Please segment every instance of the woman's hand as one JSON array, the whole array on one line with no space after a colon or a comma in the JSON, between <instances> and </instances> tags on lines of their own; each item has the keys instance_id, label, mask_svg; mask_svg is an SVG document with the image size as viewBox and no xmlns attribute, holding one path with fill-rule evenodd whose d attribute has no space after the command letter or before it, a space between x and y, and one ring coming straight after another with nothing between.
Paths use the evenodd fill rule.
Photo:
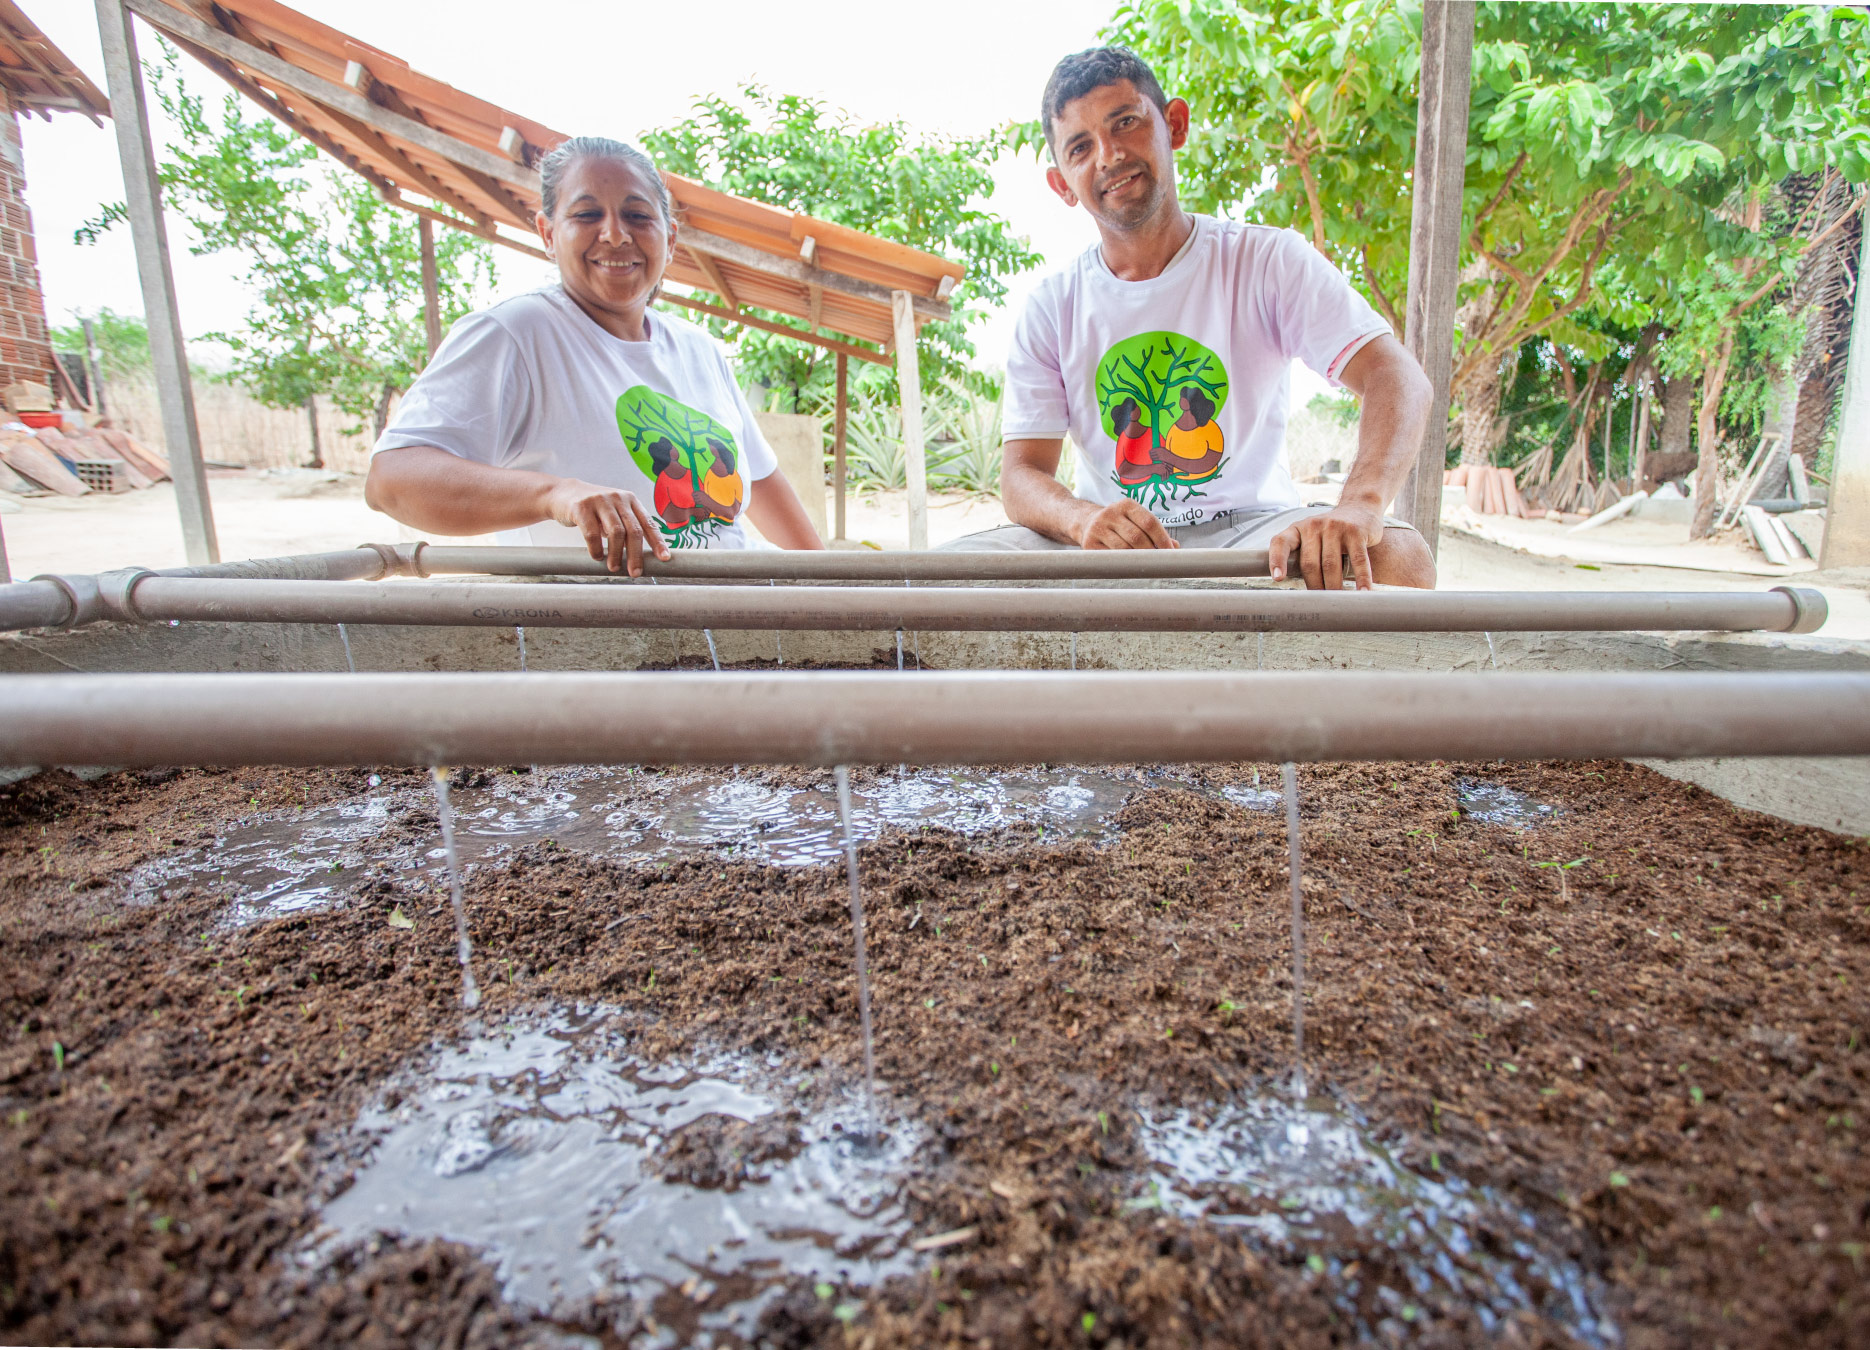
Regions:
<instances>
[{"instance_id":1,"label":"woman's hand","mask_svg":"<svg viewBox=\"0 0 1870 1350\"><path fill-rule=\"evenodd\" d=\"M574 479L560 479L551 489L545 501L553 521L582 532L591 557L606 562L611 572L626 571L630 577L641 577L644 548L652 550L657 558L666 562L672 554L644 505L630 491L600 486Z\"/></svg>"}]
</instances>

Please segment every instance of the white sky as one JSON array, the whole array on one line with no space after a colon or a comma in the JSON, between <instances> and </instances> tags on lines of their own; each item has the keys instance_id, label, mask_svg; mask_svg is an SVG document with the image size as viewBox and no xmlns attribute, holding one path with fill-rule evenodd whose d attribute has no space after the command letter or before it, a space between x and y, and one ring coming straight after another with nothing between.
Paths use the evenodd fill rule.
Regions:
<instances>
[{"instance_id":1,"label":"white sky","mask_svg":"<svg viewBox=\"0 0 1870 1350\"><path fill-rule=\"evenodd\" d=\"M296 8L409 62L416 69L570 134L635 134L680 119L696 94L731 91L748 81L822 98L865 122L899 119L935 131L960 135L1034 116L1044 81L1057 57L1093 44L1115 0L1050 0L1038 5L995 0L952 0L939 7L881 5L872 0L822 0L805 8L744 0L629 6L583 0L554 0L535 9L478 0L294 0ZM96 246L75 246L71 232L102 203L123 197L114 133L74 114L22 120L27 182L49 319L56 325L99 307L140 314L142 305L127 229L117 228ZM1015 279L1006 310L974 331L983 364L1000 365L1014 314L1037 277L1069 260L1096 238L1088 215L1064 206L1045 186L1040 164L1024 156L997 164L993 207L1047 259L1042 269ZM170 217L170 240L184 327L190 335L238 325L250 302L224 260L190 256L179 222ZM24 0L34 22L102 88L105 84L92 0ZM497 249L503 294L529 289L549 279L548 265ZM218 98L226 85L189 61L190 85ZM1301 367L1295 401L1304 402L1314 383ZM155 51L152 31L138 23L144 57Z\"/></svg>"}]
</instances>

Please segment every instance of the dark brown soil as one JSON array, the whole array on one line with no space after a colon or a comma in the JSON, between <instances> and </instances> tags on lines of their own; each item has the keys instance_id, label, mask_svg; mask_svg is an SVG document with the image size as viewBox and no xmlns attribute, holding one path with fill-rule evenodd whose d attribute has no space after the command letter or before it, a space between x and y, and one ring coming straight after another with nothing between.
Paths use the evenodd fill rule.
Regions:
<instances>
[{"instance_id":1,"label":"dark brown soil","mask_svg":"<svg viewBox=\"0 0 1870 1350\"><path fill-rule=\"evenodd\" d=\"M1409 1163L1497 1187L1545 1213L1610 1287L1610 1308L1630 1346L1870 1345L1866 1060L1870 1017L1870 854L1862 843L1735 810L1701 792L1624 763L1514 766L1320 766L1302 771L1309 947L1308 1052L1312 1077L1355 1101ZM137 906L123 898L131 867L212 836L215 822L361 792L365 771L123 773L88 783L51 773L0 792L0 1337L31 1343L507 1346L559 1334L506 1303L481 1259L450 1243L379 1243L318 1272L284 1261L341 1175L344 1132L376 1086L463 1026L445 896L375 880L345 908L228 932L213 926L227 899L210 882ZM1164 785L1133 798L1112 841L893 835L863 850L880 1077L919 1115L940 1159L910 1187L919 1234L977 1229L910 1280L826 1299L803 1280L765 1320L771 1345L1328 1345L1354 1341L1348 1271L1372 1288L1396 1257L1348 1230L1332 1246L1335 1276L1253 1250L1237 1234L1124 1208L1139 1166L1138 1106L1210 1103L1288 1069L1291 998L1283 821L1199 792ZM641 1021L645 1056L725 1047L771 1052L848 1077L861 1060L843 876L696 860L632 871L541 843L475 873L467 896L489 1016L572 1000L621 1006ZM786 1121L766 1131L701 1120L665 1161L697 1184L736 1186L794 1145ZM1504 782L1562 810L1527 835L1458 814L1453 785L1463 775ZM1565 1344L1565 1332L1531 1317L1491 1338L1463 1307L1429 1304L1408 1333L1420 1344ZM586 1331L620 1342L596 1311Z\"/></svg>"}]
</instances>

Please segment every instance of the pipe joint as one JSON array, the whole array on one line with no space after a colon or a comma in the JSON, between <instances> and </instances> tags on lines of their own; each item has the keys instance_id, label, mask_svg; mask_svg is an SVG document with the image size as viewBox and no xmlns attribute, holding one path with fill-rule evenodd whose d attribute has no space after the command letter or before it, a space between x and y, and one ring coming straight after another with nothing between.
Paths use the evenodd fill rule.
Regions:
<instances>
[{"instance_id":1,"label":"pipe joint","mask_svg":"<svg viewBox=\"0 0 1870 1350\"><path fill-rule=\"evenodd\" d=\"M1796 634L1807 634L1817 631L1828 619L1828 603L1822 592L1816 589L1781 585L1771 589L1775 592L1784 594L1791 600L1794 607L1794 622L1780 631Z\"/></svg>"},{"instance_id":2,"label":"pipe joint","mask_svg":"<svg viewBox=\"0 0 1870 1350\"><path fill-rule=\"evenodd\" d=\"M100 592L99 578L88 575L39 574L30 580L49 583L61 593L69 607L67 618L46 626L66 629L81 626L108 617Z\"/></svg>"},{"instance_id":3,"label":"pipe joint","mask_svg":"<svg viewBox=\"0 0 1870 1350\"><path fill-rule=\"evenodd\" d=\"M157 575L151 568L131 567L98 575L96 581L102 613L100 617L126 622L145 623L151 621L136 609L134 594L136 589L145 578Z\"/></svg>"},{"instance_id":4,"label":"pipe joint","mask_svg":"<svg viewBox=\"0 0 1870 1350\"><path fill-rule=\"evenodd\" d=\"M403 570L404 564L397 548L391 545L367 542L359 545L358 549L372 551L379 560L380 569L376 575L365 579L375 581L406 574Z\"/></svg>"}]
</instances>

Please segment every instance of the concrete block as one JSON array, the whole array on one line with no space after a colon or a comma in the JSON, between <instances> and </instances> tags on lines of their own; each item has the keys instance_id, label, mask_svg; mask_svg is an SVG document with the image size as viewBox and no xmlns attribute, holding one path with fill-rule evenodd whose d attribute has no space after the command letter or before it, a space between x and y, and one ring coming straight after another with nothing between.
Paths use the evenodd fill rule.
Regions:
<instances>
[{"instance_id":1,"label":"concrete block","mask_svg":"<svg viewBox=\"0 0 1870 1350\"><path fill-rule=\"evenodd\" d=\"M823 427L819 419L806 415L756 412L755 416L763 434L775 452L780 471L793 486L821 540L829 540L824 473Z\"/></svg>"}]
</instances>

